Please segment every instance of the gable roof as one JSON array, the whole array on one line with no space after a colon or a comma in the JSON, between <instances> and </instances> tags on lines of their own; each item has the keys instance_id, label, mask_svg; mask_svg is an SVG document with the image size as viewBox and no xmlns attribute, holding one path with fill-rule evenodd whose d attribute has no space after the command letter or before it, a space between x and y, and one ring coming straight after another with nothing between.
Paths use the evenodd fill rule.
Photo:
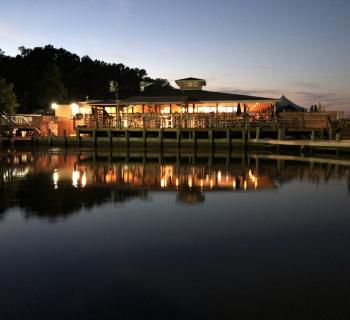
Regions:
<instances>
[{"instance_id":1,"label":"gable roof","mask_svg":"<svg viewBox=\"0 0 350 320\"><path fill-rule=\"evenodd\" d=\"M204 81L205 83L205 80L203 79L191 77L187 77L189 78L185 78L176 80L176 82L179 81Z\"/></svg>"}]
</instances>

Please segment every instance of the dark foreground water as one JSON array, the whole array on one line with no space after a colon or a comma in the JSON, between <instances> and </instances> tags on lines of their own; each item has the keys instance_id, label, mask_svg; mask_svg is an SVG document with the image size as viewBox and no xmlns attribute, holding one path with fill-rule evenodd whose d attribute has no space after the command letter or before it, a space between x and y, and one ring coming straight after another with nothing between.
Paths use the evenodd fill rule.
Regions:
<instances>
[{"instance_id":1,"label":"dark foreground water","mask_svg":"<svg viewBox=\"0 0 350 320\"><path fill-rule=\"evenodd\" d=\"M115 153L101 152L40 153L22 152L1 154L0 183L0 319L302 319L350 319L350 314L350 161L345 159L304 158L288 156L224 154L171 154Z\"/></svg>"}]
</instances>

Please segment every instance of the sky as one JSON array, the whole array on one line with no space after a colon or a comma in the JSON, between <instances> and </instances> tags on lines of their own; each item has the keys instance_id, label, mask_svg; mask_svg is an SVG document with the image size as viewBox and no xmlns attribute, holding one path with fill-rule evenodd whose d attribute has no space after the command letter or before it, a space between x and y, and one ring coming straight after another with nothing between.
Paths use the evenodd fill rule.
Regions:
<instances>
[{"instance_id":1,"label":"sky","mask_svg":"<svg viewBox=\"0 0 350 320\"><path fill-rule=\"evenodd\" d=\"M150 77L168 78L175 87L174 80L190 76L207 79L207 90L241 93L277 98L284 94L294 102L308 107L319 102L325 105L326 109L350 111L350 0L175 0L0 0L0 48L8 55L17 55L19 46L31 47L49 44L64 48L81 56L88 55L93 58L146 69Z\"/></svg>"}]
</instances>

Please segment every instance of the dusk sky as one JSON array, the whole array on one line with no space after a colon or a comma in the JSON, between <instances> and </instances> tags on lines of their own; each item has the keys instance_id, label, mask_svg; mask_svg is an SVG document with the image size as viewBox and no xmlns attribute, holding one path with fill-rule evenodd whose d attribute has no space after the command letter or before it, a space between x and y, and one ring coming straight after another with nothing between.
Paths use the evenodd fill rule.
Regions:
<instances>
[{"instance_id":1,"label":"dusk sky","mask_svg":"<svg viewBox=\"0 0 350 320\"><path fill-rule=\"evenodd\" d=\"M50 0L1 0L0 5L0 47L7 55L17 55L19 46L31 47L51 44L81 55L85 55L110 62L123 63L131 67L145 68L151 77L167 78L174 84L174 79L192 76L207 79L207 89L274 97L284 94L295 102L308 107L313 103L323 102L329 109L350 110L350 0L175 0Z\"/></svg>"}]
</instances>

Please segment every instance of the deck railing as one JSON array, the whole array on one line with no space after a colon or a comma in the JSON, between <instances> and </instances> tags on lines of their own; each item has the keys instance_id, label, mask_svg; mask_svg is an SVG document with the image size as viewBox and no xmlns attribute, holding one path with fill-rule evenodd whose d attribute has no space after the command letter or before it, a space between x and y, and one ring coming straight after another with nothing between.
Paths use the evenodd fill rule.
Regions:
<instances>
[{"instance_id":1,"label":"deck railing","mask_svg":"<svg viewBox=\"0 0 350 320\"><path fill-rule=\"evenodd\" d=\"M232 128L239 128L259 126L268 126L277 125L276 119L273 118L267 115L259 115L259 117L247 116L226 113L220 114L215 114L193 113L181 114L177 113L171 114L141 113L126 113L112 116L86 114L84 117L84 126L90 128L175 128L209 128L213 129Z\"/></svg>"}]
</instances>

